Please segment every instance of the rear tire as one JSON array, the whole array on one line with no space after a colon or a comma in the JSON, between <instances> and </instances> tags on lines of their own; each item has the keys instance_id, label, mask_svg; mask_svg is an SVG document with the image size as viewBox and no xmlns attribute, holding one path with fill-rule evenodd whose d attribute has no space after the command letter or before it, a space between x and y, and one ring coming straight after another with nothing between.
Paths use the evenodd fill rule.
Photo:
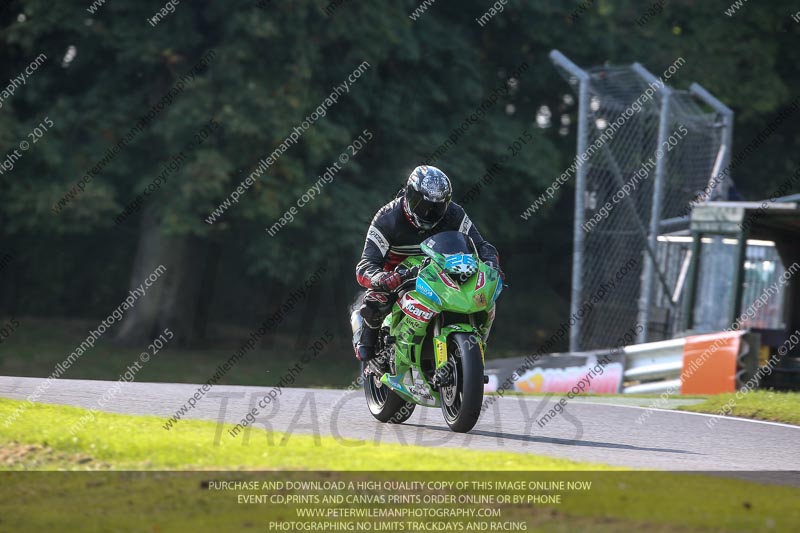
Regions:
<instances>
[{"instance_id":1,"label":"rear tire","mask_svg":"<svg viewBox=\"0 0 800 533\"><path fill-rule=\"evenodd\" d=\"M452 431L462 433L470 431L476 424L480 416L483 399L484 383L484 370L480 347L476 344L470 341L471 335L464 333L453 333L448 342L448 364L454 364L454 384L448 387L442 387L440 393L442 402L441 407L444 419Z\"/></svg>"},{"instance_id":2,"label":"rear tire","mask_svg":"<svg viewBox=\"0 0 800 533\"><path fill-rule=\"evenodd\" d=\"M370 374L364 378L363 386L369 410L376 419L384 423L399 424L404 422L412 415L415 408L415 404L406 401L395 392L388 386L380 382L375 376ZM362 363L362 374L365 366Z\"/></svg>"}]
</instances>

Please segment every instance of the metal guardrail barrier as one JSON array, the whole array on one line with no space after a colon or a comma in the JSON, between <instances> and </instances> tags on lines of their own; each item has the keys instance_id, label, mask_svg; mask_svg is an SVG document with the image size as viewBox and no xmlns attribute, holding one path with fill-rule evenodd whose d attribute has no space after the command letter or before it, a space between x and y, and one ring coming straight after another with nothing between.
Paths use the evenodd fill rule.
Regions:
<instances>
[{"instance_id":1,"label":"metal guardrail barrier","mask_svg":"<svg viewBox=\"0 0 800 533\"><path fill-rule=\"evenodd\" d=\"M679 339L629 346L624 348L625 364L623 393L630 394L676 392L687 394L710 394L735 391L755 373L760 342L759 335L745 331L735 331L691 336Z\"/></svg>"},{"instance_id":2,"label":"metal guardrail barrier","mask_svg":"<svg viewBox=\"0 0 800 533\"><path fill-rule=\"evenodd\" d=\"M683 356L686 339L682 338L665 341L635 345L624 348L626 365L624 373L624 383L622 392L626 394L656 394L681 389L681 373L683 369Z\"/></svg>"},{"instance_id":3,"label":"metal guardrail barrier","mask_svg":"<svg viewBox=\"0 0 800 533\"><path fill-rule=\"evenodd\" d=\"M550 355L543 358L536 366L525 371L521 375L517 373L523 362L522 358L487 361L487 373L491 376L486 392L495 392L505 384L517 392L557 392L570 389L600 361L612 356L616 362L606 366L604 372L615 374L614 378L605 375L606 381L613 379L617 381L616 391L605 385L602 390L587 390L583 392L616 392L627 394L658 394L669 391L680 394L712 394L735 391L754 375L757 367L761 336L747 331L737 331L695 335L678 339L627 346L620 349Z\"/></svg>"}]
</instances>

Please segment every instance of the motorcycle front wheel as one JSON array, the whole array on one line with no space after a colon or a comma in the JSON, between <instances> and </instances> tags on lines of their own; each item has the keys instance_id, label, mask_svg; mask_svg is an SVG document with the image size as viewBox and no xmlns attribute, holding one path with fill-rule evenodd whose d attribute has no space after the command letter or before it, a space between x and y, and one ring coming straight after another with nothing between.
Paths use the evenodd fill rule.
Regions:
<instances>
[{"instance_id":1,"label":"motorcycle front wheel","mask_svg":"<svg viewBox=\"0 0 800 533\"><path fill-rule=\"evenodd\" d=\"M452 431L462 433L470 431L476 424L480 416L483 399L484 381L484 370L480 347L471 340L471 336L465 333L454 333L448 340L448 364L454 366L451 370L452 379L449 385L441 387L440 391L442 412L446 422Z\"/></svg>"}]
</instances>

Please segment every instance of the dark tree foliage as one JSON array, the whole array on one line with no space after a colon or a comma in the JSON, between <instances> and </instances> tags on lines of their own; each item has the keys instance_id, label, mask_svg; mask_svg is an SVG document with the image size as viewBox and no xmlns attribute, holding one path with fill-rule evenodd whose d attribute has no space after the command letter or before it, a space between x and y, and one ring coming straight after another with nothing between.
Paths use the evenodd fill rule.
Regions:
<instances>
[{"instance_id":1,"label":"dark tree foliage","mask_svg":"<svg viewBox=\"0 0 800 533\"><path fill-rule=\"evenodd\" d=\"M575 151L574 130L558 132L562 114L574 119L576 110L562 99L569 89L546 57L556 47L583 66L640 61L656 73L682 55L687 63L673 83L682 88L697 80L737 111L735 146L742 146L797 95L800 79L795 53L799 40L792 2L749 3L731 18L715 2L667 1L662 12L637 25L649 5L631 0L597 1L575 18L579 2L528 2L513 0L482 27L475 21L489 8L488 2L439 0L415 21L409 17L419 2L346 2L327 15L325 0L277 0L270 2L184 2L154 27L147 22L163 3L110 0L90 15L88 2L29 1L4 3L0 15L3 80L17 76L41 53L48 59L0 108L0 147L5 158L46 117L55 124L0 180L0 251L15 258L2 272L0 310L44 316L102 316L160 263L169 269L145 304L129 316L120 332L121 341L140 342L170 323L184 344L206 337L212 323L257 324L321 265L327 265L324 286L342 286L319 295L320 315L346 329L345 308L355 290L353 270L370 217L396 192L412 168L430 157L498 87L507 89L435 162L453 178L458 200L503 156L514 139L528 132L534 139L468 202L468 210L485 235L499 247L512 287L502 304L497 326L508 346L523 347L567 315L573 192L568 187L530 222L518 216L570 163ZM800 137L794 121L780 129L735 175L738 188L751 198L760 197L794 170ZM204 220L269 155L363 62L369 63L360 78L212 225ZM365 129L374 136L275 237L266 233ZM53 209L182 79L181 91L61 209ZM179 168L123 222L114 221L184 151ZM187 152L184 148L211 119L219 125L201 145ZM534 119L542 105L551 109L553 127L539 128ZM522 64L525 69L509 84L509 75ZM194 68L205 57L208 65Z\"/></svg>"}]
</instances>

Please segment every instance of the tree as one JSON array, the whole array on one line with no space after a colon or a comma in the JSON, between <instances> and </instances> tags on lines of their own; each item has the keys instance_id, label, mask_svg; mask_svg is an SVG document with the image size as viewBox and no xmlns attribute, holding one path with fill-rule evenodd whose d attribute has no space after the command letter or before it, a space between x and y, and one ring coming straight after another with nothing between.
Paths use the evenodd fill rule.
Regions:
<instances>
[{"instance_id":1,"label":"tree","mask_svg":"<svg viewBox=\"0 0 800 533\"><path fill-rule=\"evenodd\" d=\"M573 131L537 127L533 118L542 106L574 120L574 108L563 101L568 88L547 59L551 48L559 48L584 66L639 61L655 71L682 55L688 60L675 83L681 88L697 80L737 110L736 145L741 146L788 101L799 76L791 45L798 28L786 26L777 12L790 12L790 2L773 3L767 11L751 3L732 19L708 3L675 0L643 26L636 23L649 7L633 1L597 1L577 18L570 17L577 4L548 5L510 0L504 10L482 26L475 21L488 9L485 1L437 2L415 21L408 16L420 4L415 0L385 4L347 3L327 16L322 5L309 0L264 4L253 2L234 9L219 3L183 3L154 27L146 22L155 9L129 0L108 1L91 16L84 7L34 0L13 4L0 15L3 63L11 73L20 72L42 52L48 60L0 109L0 144L6 153L47 117L55 126L1 179L0 232L32 250L16 260L30 280L47 280L29 289L30 303L18 298L19 305L41 311L39 300L58 302L49 312L83 311L91 315L118 303L127 292L121 279L134 288L161 263L168 271L126 318L119 332L121 342L141 343L169 325L184 344L204 337L208 319L256 323L270 310L270 302L238 304L224 294L252 284L254 300L268 281L280 288L294 287L325 261L337 272L352 270L372 214L393 196L413 166L429 158L499 86L508 89L435 160L453 178L457 200L507 153L509 145L527 130L533 139L467 207L472 217L504 254L505 268L519 280L499 316L524 333L531 321L517 313L532 297L549 302L537 307L536 324L552 321L568 296L571 193L567 188L537 218L525 223L518 216L569 164L575 153ZM779 181L791 166L785 153L798 145L799 133L788 128L776 134L763 149L766 157L747 162L736 177L741 189L757 191L759 184ZM349 87L212 225L205 219L361 65L367 65ZM293 219L272 237L264 230L283 217L365 129L374 136ZM548 261L536 277L530 274L527 255L532 250ZM199 146L185 147L211 120L220 125ZM142 116L152 116L118 152L114 148L137 128ZM64 280L81 279L81 283L54 283L52 275L59 265ZM167 180L148 196L142 192L161 176ZM523 63L528 68L509 84L509 74ZM58 258L58 265L43 265L42 257ZM86 257L90 249L101 249L97 257ZM89 172L92 181L75 186ZM133 213L116 224L125 209Z\"/></svg>"}]
</instances>

